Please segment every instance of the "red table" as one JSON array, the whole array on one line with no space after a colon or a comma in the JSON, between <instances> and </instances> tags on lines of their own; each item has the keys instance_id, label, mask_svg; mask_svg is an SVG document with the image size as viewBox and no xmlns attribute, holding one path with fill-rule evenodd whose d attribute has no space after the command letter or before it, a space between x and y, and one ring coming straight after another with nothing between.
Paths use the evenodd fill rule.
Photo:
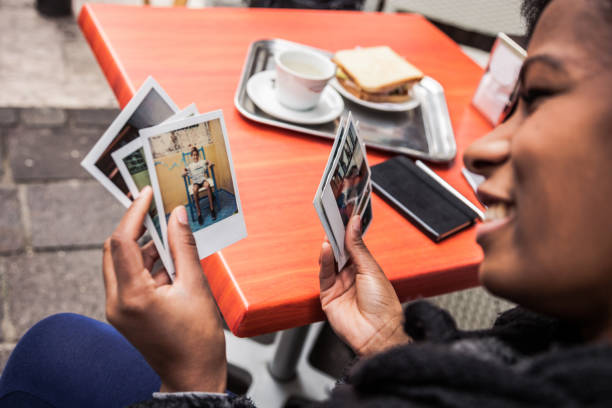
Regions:
<instances>
[{"instance_id":1,"label":"red table","mask_svg":"<svg viewBox=\"0 0 612 408\"><path fill-rule=\"evenodd\" d=\"M491 127L469 104L482 72L454 43L421 16L355 12L254 9L200 9L132 7L95 4L84 6L79 19L80 26L121 105L125 105L148 75L153 75L180 107L195 101L201 113L222 107L224 112L248 234L246 239L201 262L223 315L232 332L239 336L250 336L304 325L324 318L320 307L317 260L324 233L311 202L331 148L331 141L254 123L242 117L232 103L249 44L262 38L281 38L332 51L357 46L389 45L443 85L458 146L457 160L448 166L434 167L438 174L475 203L474 195L460 173L462 152L469 143L489 131ZM433 243L377 196L373 195L373 222L365 240L402 299L435 295L477 285L476 272L483 255L474 240L474 227L438 244ZM370 150L369 162L375 164L390 156Z\"/></svg>"}]
</instances>

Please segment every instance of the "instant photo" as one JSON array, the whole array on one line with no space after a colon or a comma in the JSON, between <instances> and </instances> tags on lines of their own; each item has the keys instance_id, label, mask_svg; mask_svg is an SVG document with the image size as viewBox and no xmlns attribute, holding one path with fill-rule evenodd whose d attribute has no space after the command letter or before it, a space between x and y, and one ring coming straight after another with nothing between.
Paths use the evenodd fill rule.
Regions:
<instances>
[{"instance_id":1,"label":"instant photo","mask_svg":"<svg viewBox=\"0 0 612 408\"><path fill-rule=\"evenodd\" d=\"M371 192L370 171L366 156L365 148L359 136L350 112L346 124L339 126L342 130L337 136L322 179L314 199L314 205L330 242L339 268L342 268L349 258L344 249L344 234L350 217L355 214L362 215L363 231L367 230L371 220L371 206L370 202Z\"/></svg>"},{"instance_id":2,"label":"instant photo","mask_svg":"<svg viewBox=\"0 0 612 408\"><path fill-rule=\"evenodd\" d=\"M114 151L111 155L130 193L129 198L134 197L138 197L140 191L145 187L151 185L148 168L146 164L142 140L140 137ZM145 220L145 225L157 249L163 264L171 278L174 279L174 267L169 249L163 245L162 233L157 208L153 200ZM182 119L197 114L197 109L194 103L167 119L166 122Z\"/></svg>"},{"instance_id":3,"label":"instant photo","mask_svg":"<svg viewBox=\"0 0 612 408\"><path fill-rule=\"evenodd\" d=\"M137 197L139 192L145 187L151 185L149 173L144 154L142 139L138 138L115 150L111 155L116 166L129 192L129 196ZM197 114L197 110L194 103L167 119L166 122L182 119ZM149 211L149 215L154 223L157 234L161 237L162 235L157 209L154 201Z\"/></svg>"},{"instance_id":4,"label":"instant photo","mask_svg":"<svg viewBox=\"0 0 612 408\"><path fill-rule=\"evenodd\" d=\"M336 243L333 233L331 229L331 225L324 208L323 209L322 196L324 187L327 185L328 176L338 150L341 143L340 142L344 133L345 120L342 116L332 148L332 151L328 158L323 175L314 197L313 204L318 215L334 254L338 254L340 252Z\"/></svg>"},{"instance_id":5,"label":"instant photo","mask_svg":"<svg viewBox=\"0 0 612 408\"><path fill-rule=\"evenodd\" d=\"M221 111L208 113L142 130L145 155L155 196L164 243L167 247L167 220L174 208L181 205L186 206L189 224L197 243L200 258L205 257L245 237L246 231L226 130Z\"/></svg>"},{"instance_id":6,"label":"instant photo","mask_svg":"<svg viewBox=\"0 0 612 408\"><path fill-rule=\"evenodd\" d=\"M139 192L145 187L151 185L149 173L146 163L142 146L142 141L137 139L120 149L113 154L113 158L118 161L117 166L131 194L136 198ZM154 223L157 234L161 237L162 233L159 221L159 216L155 202L152 202L148 213Z\"/></svg>"},{"instance_id":7,"label":"instant photo","mask_svg":"<svg viewBox=\"0 0 612 408\"><path fill-rule=\"evenodd\" d=\"M364 159L363 151L356 145L351 147L349 143L345 143L342 156L332 174L330 185L335 200L344 226L348 225L348 221L358 205L358 201L361 197L367 185L368 173L367 165Z\"/></svg>"},{"instance_id":8,"label":"instant photo","mask_svg":"<svg viewBox=\"0 0 612 408\"><path fill-rule=\"evenodd\" d=\"M113 159L132 196L136 198L144 187L151 184L142 146L142 141L139 137L111 154ZM162 261L170 277L174 279L174 266L168 249L163 242L158 212L154 201L153 200L145 220L145 225L156 247Z\"/></svg>"},{"instance_id":9,"label":"instant photo","mask_svg":"<svg viewBox=\"0 0 612 408\"><path fill-rule=\"evenodd\" d=\"M176 113L178 109L176 105L161 87L153 78L149 77L130 101L105 132L80 164L91 174L125 206L129 207L132 201L128 186L122 177L112 157L112 153L139 137L139 130L145 128L158 125Z\"/></svg>"}]
</instances>

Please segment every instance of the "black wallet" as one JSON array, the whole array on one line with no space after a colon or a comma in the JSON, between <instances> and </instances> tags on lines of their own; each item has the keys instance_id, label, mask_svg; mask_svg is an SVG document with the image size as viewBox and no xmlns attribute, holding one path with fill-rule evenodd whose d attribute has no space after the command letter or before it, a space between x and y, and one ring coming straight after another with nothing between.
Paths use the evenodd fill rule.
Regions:
<instances>
[{"instance_id":1,"label":"black wallet","mask_svg":"<svg viewBox=\"0 0 612 408\"><path fill-rule=\"evenodd\" d=\"M461 200L411 160L403 156L398 156L370 168L373 189L386 201L407 218L430 238L437 242L473 224L479 215Z\"/></svg>"}]
</instances>

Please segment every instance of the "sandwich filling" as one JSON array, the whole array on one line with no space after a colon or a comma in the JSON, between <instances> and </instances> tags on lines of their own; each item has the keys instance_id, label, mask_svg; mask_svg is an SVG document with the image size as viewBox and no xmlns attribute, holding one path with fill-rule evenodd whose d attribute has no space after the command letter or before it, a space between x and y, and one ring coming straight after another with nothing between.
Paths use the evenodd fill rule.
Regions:
<instances>
[{"instance_id":1,"label":"sandwich filling","mask_svg":"<svg viewBox=\"0 0 612 408\"><path fill-rule=\"evenodd\" d=\"M349 77L341 68L338 68L336 75L338 82L349 92L358 98L366 101L375 102L389 102L398 103L405 102L411 99L410 91L412 87L417 81L413 81L406 83L387 91L379 92L369 92L362 89L353 81Z\"/></svg>"}]
</instances>

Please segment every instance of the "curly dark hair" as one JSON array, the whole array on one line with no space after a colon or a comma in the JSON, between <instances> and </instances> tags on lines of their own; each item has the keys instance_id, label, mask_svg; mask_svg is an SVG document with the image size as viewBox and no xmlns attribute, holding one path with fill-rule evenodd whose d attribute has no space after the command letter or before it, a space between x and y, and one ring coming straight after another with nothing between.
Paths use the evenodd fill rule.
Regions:
<instances>
[{"instance_id":1,"label":"curly dark hair","mask_svg":"<svg viewBox=\"0 0 612 408\"><path fill-rule=\"evenodd\" d=\"M521 13L525 20L527 29L526 35L529 39L533 33L536 24L545 8L550 4L552 0L523 0L521 7ZM612 0L588 0L595 4L594 5L596 10L594 14L602 17L607 21L612 23Z\"/></svg>"},{"instance_id":2,"label":"curly dark hair","mask_svg":"<svg viewBox=\"0 0 612 408\"><path fill-rule=\"evenodd\" d=\"M521 13L525 21L527 29L526 35L529 39L533 33L536 24L540 16L546 7L552 0L524 0L521 6Z\"/></svg>"}]
</instances>

